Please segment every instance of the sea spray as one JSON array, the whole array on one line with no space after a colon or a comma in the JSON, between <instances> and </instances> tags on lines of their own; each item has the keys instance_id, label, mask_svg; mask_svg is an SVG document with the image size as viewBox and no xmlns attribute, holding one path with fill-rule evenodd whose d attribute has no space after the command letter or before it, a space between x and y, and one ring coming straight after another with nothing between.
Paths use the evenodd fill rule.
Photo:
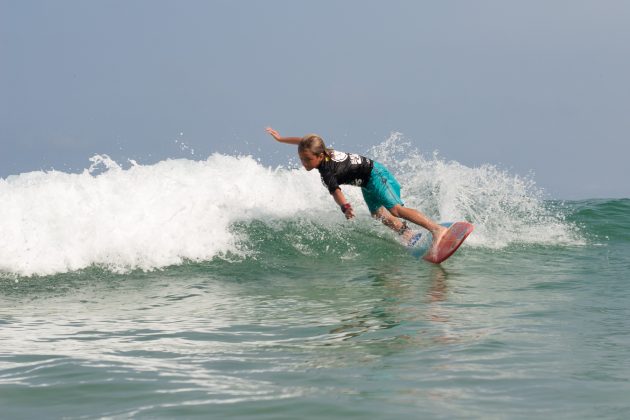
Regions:
<instances>
[{"instance_id":1,"label":"sea spray","mask_svg":"<svg viewBox=\"0 0 630 420\"><path fill-rule=\"evenodd\" d=\"M514 243L529 244L584 244L579 233L574 226L567 222L561 209L544 200L544 191L537 186L532 178L512 174L491 164L485 164L478 167L468 167L458 162L443 160L436 151L429 159L412 147L402 134L394 132L386 141L370 150L373 157L392 169L403 187L402 194L407 206L419 209L437 221L453 221L466 220L475 224L475 233L467 240L467 244L499 249Z\"/></svg>"}]
</instances>

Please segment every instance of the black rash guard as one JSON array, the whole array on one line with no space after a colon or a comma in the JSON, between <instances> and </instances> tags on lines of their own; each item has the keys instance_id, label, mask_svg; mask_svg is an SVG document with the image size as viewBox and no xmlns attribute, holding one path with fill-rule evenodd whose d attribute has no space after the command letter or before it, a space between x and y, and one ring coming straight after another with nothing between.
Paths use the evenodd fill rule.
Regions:
<instances>
[{"instance_id":1,"label":"black rash guard","mask_svg":"<svg viewBox=\"0 0 630 420\"><path fill-rule=\"evenodd\" d=\"M331 158L325 158L318 168L323 183L332 195L340 184L346 184L358 186L365 186L369 181L373 165L373 161L363 156L336 151L332 151Z\"/></svg>"}]
</instances>

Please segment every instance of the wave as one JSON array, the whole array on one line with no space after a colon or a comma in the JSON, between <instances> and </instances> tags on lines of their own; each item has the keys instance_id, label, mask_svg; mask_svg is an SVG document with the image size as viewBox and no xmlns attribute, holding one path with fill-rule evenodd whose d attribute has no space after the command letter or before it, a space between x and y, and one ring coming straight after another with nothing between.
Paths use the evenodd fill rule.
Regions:
<instances>
[{"instance_id":1,"label":"wave","mask_svg":"<svg viewBox=\"0 0 630 420\"><path fill-rule=\"evenodd\" d=\"M585 236L591 237L595 241L607 240L610 241L630 242L630 199L592 199L588 200L583 200L570 203L572 209L569 213L568 220L580 227Z\"/></svg>"},{"instance_id":2,"label":"wave","mask_svg":"<svg viewBox=\"0 0 630 420\"><path fill-rule=\"evenodd\" d=\"M260 236L260 225L272 232L283 232L274 237L274 248L281 249L280 242L300 251L318 253L343 242L338 258L352 258L353 252L348 236L357 241L372 233L396 244L395 236L371 219L362 201L360 188L348 187L343 190L357 209L357 221L346 222L320 181L317 173L301 169L265 166L252 157L213 154L205 160L171 159L148 165L133 163L126 169L103 154L93 157L91 166L79 174L56 171L23 173L0 180L0 273L25 276L58 274L98 266L114 272L158 269L191 261L205 261L221 258L237 261L244 258L255 258L261 249L258 245L268 234ZM445 161L435 154L428 158L406 144L400 134L395 133L387 141L365 153L389 166L401 182L407 206L418 208L437 220L469 220L477 226L467 243L473 247L499 249L514 243L537 244L581 244L583 240L574 223L567 219L562 206L545 202L533 180L517 176L491 165L472 168L453 161ZM355 253L368 252L360 247Z\"/></svg>"}]
</instances>

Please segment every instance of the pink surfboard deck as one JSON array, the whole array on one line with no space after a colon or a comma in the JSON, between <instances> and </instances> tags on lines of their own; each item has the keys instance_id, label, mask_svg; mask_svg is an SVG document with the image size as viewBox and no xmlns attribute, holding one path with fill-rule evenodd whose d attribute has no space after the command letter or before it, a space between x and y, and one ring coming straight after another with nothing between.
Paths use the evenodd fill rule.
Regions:
<instances>
[{"instance_id":1,"label":"pink surfboard deck","mask_svg":"<svg viewBox=\"0 0 630 420\"><path fill-rule=\"evenodd\" d=\"M467 222L457 222L452 224L442 238L438 246L437 252L431 254L427 253L423 258L428 261L433 263L438 264L448 259L460 246L473 230L474 226Z\"/></svg>"}]
</instances>

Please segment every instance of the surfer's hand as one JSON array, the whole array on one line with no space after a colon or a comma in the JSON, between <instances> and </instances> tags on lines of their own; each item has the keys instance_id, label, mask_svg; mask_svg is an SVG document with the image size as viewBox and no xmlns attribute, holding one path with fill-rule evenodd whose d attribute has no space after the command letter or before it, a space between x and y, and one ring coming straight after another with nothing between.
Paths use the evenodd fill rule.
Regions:
<instances>
[{"instance_id":1,"label":"surfer's hand","mask_svg":"<svg viewBox=\"0 0 630 420\"><path fill-rule=\"evenodd\" d=\"M351 207L350 203L346 203L341 205L340 206L341 210L344 214L345 216L348 220L354 217L354 214L352 206Z\"/></svg>"},{"instance_id":2,"label":"surfer's hand","mask_svg":"<svg viewBox=\"0 0 630 420\"><path fill-rule=\"evenodd\" d=\"M266 130L275 140L280 141L281 137L282 138L278 132L272 128L271 127L267 127Z\"/></svg>"}]
</instances>

